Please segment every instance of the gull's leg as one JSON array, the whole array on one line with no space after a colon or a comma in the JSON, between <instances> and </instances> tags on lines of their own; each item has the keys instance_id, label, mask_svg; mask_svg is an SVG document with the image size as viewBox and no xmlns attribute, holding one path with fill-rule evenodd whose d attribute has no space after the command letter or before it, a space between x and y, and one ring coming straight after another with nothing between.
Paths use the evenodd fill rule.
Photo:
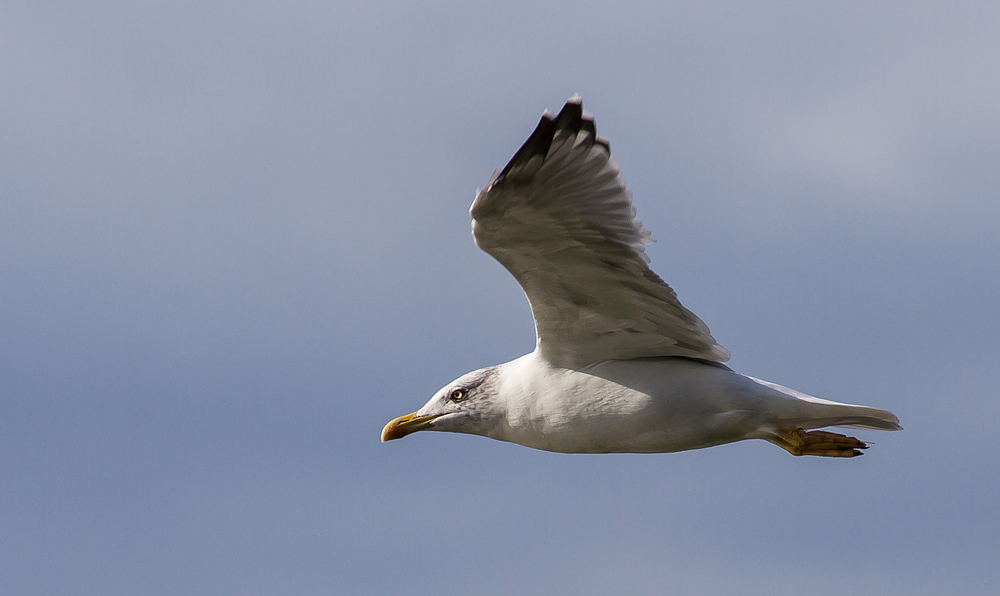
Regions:
<instances>
[{"instance_id":1,"label":"gull's leg","mask_svg":"<svg viewBox=\"0 0 1000 596\"><path fill-rule=\"evenodd\" d=\"M867 444L856 438L844 435L820 430L806 431L800 428L788 429L779 428L767 440L781 447L795 456L810 455L833 457L853 457L863 455L862 450L868 448Z\"/></svg>"}]
</instances>

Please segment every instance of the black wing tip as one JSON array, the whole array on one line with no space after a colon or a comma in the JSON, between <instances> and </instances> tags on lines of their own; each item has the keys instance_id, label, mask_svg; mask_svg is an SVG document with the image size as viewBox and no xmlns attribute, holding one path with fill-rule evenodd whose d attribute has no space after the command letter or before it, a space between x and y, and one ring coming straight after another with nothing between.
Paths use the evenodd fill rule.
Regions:
<instances>
[{"instance_id":1,"label":"black wing tip","mask_svg":"<svg viewBox=\"0 0 1000 596\"><path fill-rule=\"evenodd\" d=\"M496 180L495 184L503 182L508 174L515 168L525 165L533 158L537 156L544 158L548 153L554 138L559 131L568 130L575 134L584 131L588 132L593 143L603 146L610 156L610 143L602 137L598 137L593 117L584 113L582 106L582 98L577 94L568 99L558 114L554 116L546 110L535 129L502 170Z\"/></svg>"},{"instance_id":2,"label":"black wing tip","mask_svg":"<svg viewBox=\"0 0 1000 596\"><path fill-rule=\"evenodd\" d=\"M582 97L578 94L576 94L568 99L557 119L557 130L565 128L572 129L575 134L584 131L589 133L593 143L600 145L610 154L610 145L607 139L598 136L594 119L592 115L585 112L582 107Z\"/></svg>"},{"instance_id":3,"label":"black wing tip","mask_svg":"<svg viewBox=\"0 0 1000 596\"><path fill-rule=\"evenodd\" d=\"M502 170L496 181L501 182L513 168L526 164L531 159L536 156L543 157L547 154L557 130L556 119L547 111L542 114L540 121L535 129Z\"/></svg>"}]
</instances>

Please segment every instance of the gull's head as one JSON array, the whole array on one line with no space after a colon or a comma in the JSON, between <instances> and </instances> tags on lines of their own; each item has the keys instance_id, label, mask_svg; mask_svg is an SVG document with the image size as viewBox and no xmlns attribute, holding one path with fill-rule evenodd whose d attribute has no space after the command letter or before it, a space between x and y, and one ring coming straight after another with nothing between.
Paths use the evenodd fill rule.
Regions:
<instances>
[{"instance_id":1,"label":"gull's head","mask_svg":"<svg viewBox=\"0 0 1000 596\"><path fill-rule=\"evenodd\" d=\"M491 436L505 418L505 412L497 396L499 367L490 367L467 373L443 387L418 411L392 420L382 429L381 442L393 440L421 430L430 430Z\"/></svg>"}]
</instances>

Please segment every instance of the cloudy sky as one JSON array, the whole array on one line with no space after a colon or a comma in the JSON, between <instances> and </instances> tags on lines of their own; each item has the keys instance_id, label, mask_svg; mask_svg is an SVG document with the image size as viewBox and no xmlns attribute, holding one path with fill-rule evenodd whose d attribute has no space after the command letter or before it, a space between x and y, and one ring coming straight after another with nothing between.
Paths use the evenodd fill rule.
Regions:
<instances>
[{"instance_id":1,"label":"cloudy sky","mask_svg":"<svg viewBox=\"0 0 1000 596\"><path fill-rule=\"evenodd\" d=\"M224 2L11 2L0 4L0 592L10 594L612 594L996 594L1000 529L1000 397L1000 9L996 3L882 2ZM514 153L545 108L555 110L579 92L622 167L643 223L653 231L652 265L732 353L734 369L826 398L888 408L900 416L905 432L859 434L875 444L860 460L797 459L762 441L663 455L558 455L470 436L424 433L385 445L377 441L384 422L418 408L437 388L466 371L516 358L534 346L529 309L514 280L471 241L467 211L475 190Z\"/></svg>"}]
</instances>

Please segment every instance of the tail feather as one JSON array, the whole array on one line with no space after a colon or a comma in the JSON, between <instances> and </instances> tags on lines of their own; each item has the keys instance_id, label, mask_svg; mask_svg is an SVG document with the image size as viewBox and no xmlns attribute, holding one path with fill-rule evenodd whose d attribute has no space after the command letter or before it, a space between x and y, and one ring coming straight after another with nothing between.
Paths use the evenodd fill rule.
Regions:
<instances>
[{"instance_id":1,"label":"tail feather","mask_svg":"<svg viewBox=\"0 0 1000 596\"><path fill-rule=\"evenodd\" d=\"M827 425L847 428L851 428L875 430L896 431L902 430L897 417L892 413L888 411L874 408L865 408L866 411L864 415L846 418L836 422L830 423ZM874 411L875 415L871 414Z\"/></svg>"},{"instance_id":2,"label":"tail feather","mask_svg":"<svg viewBox=\"0 0 1000 596\"><path fill-rule=\"evenodd\" d=\"M874 408L864 408L864 414L852 412L847 409L862 408L858 406L846 406L842 412L831 412L823 417L809 416L798 420L794 419L788 420L789 423L808 430L826 427L836 427L875 430L894 431L902 430L897 417L890 412Z\"/></svg>"},{"instance_id":3,"label":"tail feather","mask_svg":"<svg viewBox=\"0 0 1000 596\"><path fill-rule=\"evenodd\" d=\"M840 403L814 397L770 382L752 379L756 382L786 398L776 403L774 407L777 422L782 425L801 428L807 430L833 426L838 427L893 431L902 430L897 416L889 411L872 407Z\"/></svg>"}]
</instances>

